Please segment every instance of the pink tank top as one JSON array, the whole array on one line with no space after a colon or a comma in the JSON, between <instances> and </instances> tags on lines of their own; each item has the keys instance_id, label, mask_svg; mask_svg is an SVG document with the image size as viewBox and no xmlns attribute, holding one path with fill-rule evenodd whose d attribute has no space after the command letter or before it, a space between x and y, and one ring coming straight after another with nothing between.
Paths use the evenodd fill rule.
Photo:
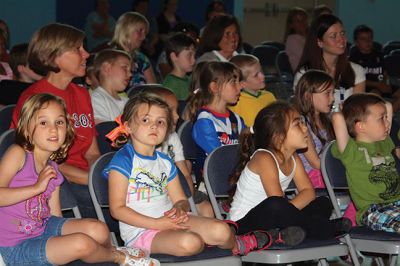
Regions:
<instances>
[{"instance_id":1,"label":"pink tank top","mask_svg":"<svg viewBox=\"0 0 400 266\"><path fill-rule=\"evenodd\" d=\"M55 168L57 173L56 178L51 179L45 192L44 192L29 199L16 204L4 207L0 207L0 246L14 246L27 239L42 235L48 220L51 215L48 203L52 193L56 188L57 186L61 185L64 179L62 175L58 170L57 164L53 161L49 161L49 164ZM13 188L27 186L37 183L38 175L35 168L33 154L27 151L24 165L21 170L17 173L11 181L8 187Z\"/></svg>"}]
</instances>

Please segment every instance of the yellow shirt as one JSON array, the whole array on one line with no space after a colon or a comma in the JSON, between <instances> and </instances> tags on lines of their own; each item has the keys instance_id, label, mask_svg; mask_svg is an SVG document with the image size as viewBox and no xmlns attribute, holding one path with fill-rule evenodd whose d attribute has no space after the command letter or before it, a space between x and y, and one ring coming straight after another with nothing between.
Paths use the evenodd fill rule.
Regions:
<instances>
[{"instance_id":1,"label":"yellow shirt","mask_svg":"<svg viewBox=\"0 0 400 266\"><path fill-rule=\"evenodd\" d=\"M267 105L276 100L275 96L271 93L267 91L259 91L258 95L254 95L250 93L245 90L242 90L238 103L234 106L230 106L230 109L242 117L247 127L253 126L255 118L259 111Z\"/></svg>"}]
</instances>

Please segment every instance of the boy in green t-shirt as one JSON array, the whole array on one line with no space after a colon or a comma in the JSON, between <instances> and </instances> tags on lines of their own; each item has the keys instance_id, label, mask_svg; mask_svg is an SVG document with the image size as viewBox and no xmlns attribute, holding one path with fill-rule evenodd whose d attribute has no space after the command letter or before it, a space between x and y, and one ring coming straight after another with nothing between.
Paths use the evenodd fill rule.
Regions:
<instances>
[{"instance_id":1,"label":"boy in green t-shirt","mask_svg":"<svg viewBox=\"0 0 400 266\"><path fill-rule=\"evenodd\" d=\"M183 33L177 33L169 38L166 44L166 49L165 47L168 63L172 65L173 69L170 74L167 75L164 80L163 85L175 93L179 101L184 101L188 98L189 92L189 76L186 74L191 72L195 63L196 43L191 37Z\"/></svg>"},{"instance_id":2,"label":"boy in green t-shirt","mask_svg":"<svg viewBox=\"0 0 400 266\"><path fill-rule=\"evenodd\" d=\"M400 180L395 165L395 161L392 152L395 147L389 135L392 118L392 107L390 103L386 102L378 95L366 93L351 95L343 104L342 113L338 109L332 116L332 122L337 140L332 149L333 156L340 159L346 168L346 173L351 196L357 210L357 223L365 225L375 230L381 230L391 232L400 232Z\"/></svg>"}]
</instances>

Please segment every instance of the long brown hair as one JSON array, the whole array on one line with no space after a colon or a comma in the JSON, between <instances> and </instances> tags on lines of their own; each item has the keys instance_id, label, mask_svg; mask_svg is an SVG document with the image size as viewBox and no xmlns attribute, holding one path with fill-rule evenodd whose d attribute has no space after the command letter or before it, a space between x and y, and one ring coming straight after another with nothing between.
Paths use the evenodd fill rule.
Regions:
<instances>
[{"instance_id":1,"label":"long brown hair","mask_svg":"<svg viewBox=\"0 0 400 266\"><path fill-rule=\"evenodd\" d=\"M281 101L277 101L268 105L261 110L259 112L256 117L252 128L253 134L249 128L244 129L239 137L240 149L240 158L238 166L234 174L230 178L230 183L234 188L229 192L232 197L236 189L236 185L241 174L252 155L257 149L265 149L269 150L278 156L278 158L283 159L283 155L280 150L282 145L286 138L290 123L291 118L297 111L293 106L286 102Z\"/></svg>"},{"instance_id":2,"label":"long brown hair","mask_svg":"<svg viewBox=\"0 0 400 266\"><path fill-rule=\"evenodd\" d=\"M326 71L326 64L323 57L323 53L322 49L318 45L318 41L323 39L324 35L331 26L337 23L343 25L342 21L334 15L324 14L315 19L312 23L308 34L306 40L302 56L297 71L299 71L302 67L306 70L311 69L316 69ZM336 85L343 87L347 89L354 86L355 80L355 74L353 70L347 57L347 48L344 53L338 56L338 59L336 65L336 70L334 78Z\"/></svg>"},{"instance_id":3,"label":"long brown hair","mask_svg":"<svg viewBox=\"0 0 400 266\"><path fill-rule=\"evenodd\" d=\"M304 116L311 128L312 132L316 135L323 145L330 140L334 139L334 133L332 125L328 114L320 112L318 118L315 117L315 109L313 104L312 95L314 93L321 93L325 91L334 84L334 80L326 72L319 70L309 70L301 77L296 87L295 92L295 105L300 114ZM321 123L322 127L326 130L327 134L327 139L321 135L317 125L317 118Z\"/></svg>"}]
</instances>

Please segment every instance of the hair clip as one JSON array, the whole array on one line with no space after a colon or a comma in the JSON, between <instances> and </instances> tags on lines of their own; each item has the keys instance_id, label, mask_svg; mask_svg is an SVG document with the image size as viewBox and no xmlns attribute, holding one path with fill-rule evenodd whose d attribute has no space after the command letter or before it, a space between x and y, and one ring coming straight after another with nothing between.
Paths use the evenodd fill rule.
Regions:
<instances>
[{"instance_id":1,"label":"hair clip","mask_svg":"<svg viewBox=\"0 0 400 266\"><path fill-rule=\"evenodd\" d=\"M252 125L249 129L251 134L254 134L254 130Z\"/></svg>"},{"instance_id":2,"label":"hair clip","mask_svg":"<svg viewBox=\"0 0 400 266\"><path fill-rule=\"evenodd\" d=\"M116 144L117 140L121 138L121 136L129 136L129 133L124 125L121 120L121 115L117 117L116 117L115 121L118 125L119 126L115 128L106 135L105 137L111 140L111 145L116 148Z\"/></svg>"}]
</instances>

